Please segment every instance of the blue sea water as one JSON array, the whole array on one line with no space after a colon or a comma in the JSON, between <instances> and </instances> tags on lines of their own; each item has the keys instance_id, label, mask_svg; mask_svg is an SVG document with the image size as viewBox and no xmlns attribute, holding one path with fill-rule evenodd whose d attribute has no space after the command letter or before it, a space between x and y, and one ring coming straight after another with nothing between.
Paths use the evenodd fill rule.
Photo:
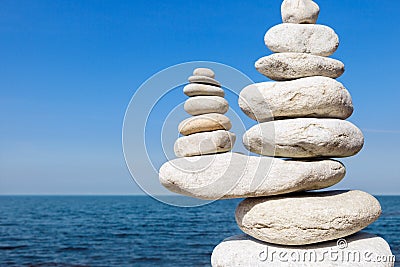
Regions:
<instances>
[{"instance_id":1,"label":"blue sea water","mask_svg":"<svg viewBox=\"0 0 400 267\"><path fill-rule=\"evenodd\" d=\"M241 232L236 225L233 212L240 200L221 200L205 206L190 208L172 207L145 196L1 196L0 201L0 266L210 266L210 258L213 248L225 238ZM388 241L396 258L400 260L400 197L384 196L378 197L384 211L380 219L365 230L380 235Z\"/></svg>"}]
</instances>

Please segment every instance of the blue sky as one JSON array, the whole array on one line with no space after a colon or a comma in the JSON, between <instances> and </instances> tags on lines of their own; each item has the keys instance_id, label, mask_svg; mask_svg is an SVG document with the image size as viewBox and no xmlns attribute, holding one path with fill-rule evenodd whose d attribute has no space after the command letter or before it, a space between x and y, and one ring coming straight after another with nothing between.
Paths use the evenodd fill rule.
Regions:
<instances>
[{"instance_id":1,"label":"blue sky","mask_svg":"<svg viewBox=\"0 0 400 267\"><path fill-rule=\"evenodd\" d=\"M224 63L241 71L257 82L267 81L253 66L257 59L271 53L262 42L267 29L280 22L280 1L98 1L34 1L2 0L0 11L0 152L0 194L136 194L142 192L133 182L125 165L121 144L121 132L125 110L136 89L152 75L169 66L189 61L202 60ZM347 167L347 176L336 188L359 188L375 194L400 194L400 168L398 152L400 144L398 69L400 33L398 22L399 1L361 0L319 0L321 11L318 23L331 26L339 34L341 44L333 57L342 60L347 68L340 80L352 94L355 110L350 120L364 131L366 140L364 150L355 157L343 160Z\"/></svg>"}]
</instances>

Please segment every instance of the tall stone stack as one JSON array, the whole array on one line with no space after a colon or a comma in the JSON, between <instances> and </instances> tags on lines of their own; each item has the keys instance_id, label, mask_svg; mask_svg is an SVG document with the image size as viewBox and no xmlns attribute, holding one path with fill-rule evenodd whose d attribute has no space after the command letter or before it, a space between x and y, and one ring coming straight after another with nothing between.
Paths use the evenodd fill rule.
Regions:
<instances>
[{"instance_id":1,"label":"tall stone stack","mask_svg":"<svg viewBox=\"0 0 400 267\"><path fill-rule=\"evenodd\" d=\"M247 198L238 205L235 215L238 226L245 234L227 238L214 249L210 260L213 267L232 266L393 266L389 244L380 237L359 231L374 222L381 214L380 203L372 196L359 190L308 192L329 187L343 180L346 171L343 163L329 158L349 157L358 153L364 144L363 135L357 127L346 120L354 111L350 94L342 84L336 80L344 71L344 65L339 61L328 57L335 52L339 44L338 37L330 27L315 24L319 13L319 6L311 0L284 0L282 4L282 18L284 23L271 28L265 35L265 44L275 53L258 60L255 64L256 70L275 81L253 84L243 89L239 98L239 105L243 112L259 123L247 131L243 137L244 147L261 156L250 156L227 150L218 150L210 144L210 149L196 149L201 142L196 136L228 130L204 132L186 130L184 120L179 127L181 134L191 134L178 139L175 145L175 151L178 158L164 164L159 171L160 182L172 192L203 199ZM195 89L198 84L192 83L183 90L190 98L185 104L185 110L196 118L210 112L218 112L209 98L204 99L203 89ZM213 73L201 73L203 77L213 78ZM199 82L199 78L188 78L192 82ZM214 95L220 101L224 95Z\"/></svg>"},{"instance_id":2,"label":"tall stone stack","mask_svg":"<svg viewBox=\"0 0 400 267\"><path fill-rule=\"evenodd\" d=\"M184 87L183 91L190 98L184 103L184 108L186 112L193 116L181 122L178 127L179 132L184 136L177 139L174 146L174 150L177 157L187 157L199 155L213 154L217 153L230 151L234 144L236 137L234 133L229 132L232 126L229 118L224 115L229 109L229 104L224 98L225 93L220 84L215 78L215 74L211 69L203 68L197 68L189 78L189 84Z\"/></svg>"},{"instance_id":3,"label":"tall stone stack","mask_svg":"<svg viewBox=\"0 0 400 267\"><path fill-rule=\"evenodd\" d=\"M258 71L275 82L266 82L252 85L243 89L240 95L239 104L243 112L260 123L247 131L242 139L247 150L261 155L288 158L292 161L307 161L311 164L318 164L322 158L339 158L352 156L360 151L364 142L362 133L356 126L345 120L353 113L352 98L343 85L334 79L343 74L344 66L342 62L327 57L335 52L339 44L339 39L335 32L327 26L315 24L319 13L319 6L311 0L284 0L281 7L283 24L276 25L267 31L264 40L266 45L274 54L259 59L254 65ZM240 229L248 235L228 238L214 249L212 259L212 266L370 266L393 266L394 261L379 262L373 257L365 257L369 253L386 257L391 255L389 246L382 238L369 234L357 232L374 222L381 214L380 204L373 196L358 190L344 191L305 192L272 197L248 198L241 202L236 210L235 216ZM329 256L329 252L340 250L342 257ZM338 239L338 242L325 242Z\"/></svg>"}]
</instances>

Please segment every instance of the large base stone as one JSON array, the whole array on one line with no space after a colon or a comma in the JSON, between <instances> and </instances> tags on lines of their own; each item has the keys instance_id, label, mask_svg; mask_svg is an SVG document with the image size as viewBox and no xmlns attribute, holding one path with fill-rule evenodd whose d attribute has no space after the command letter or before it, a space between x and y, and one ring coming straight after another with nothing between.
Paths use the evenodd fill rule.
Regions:
<instances>
[{"instance_id":1,"label":"large base stone","mask_svg":"<svg viewBox=\"0 0 400 267\"><path fill-rule=\"evenodd\" d=\"M290 195L259 198L247 198L238 205L235 215L238 225L242 231L260 240L271 243L285 245L301 245L317 243L347 236L357 232L374 222L381 215L381 208L379 202L371 195L361 191L356 190L352 191L337 191L315 192L299 193Z\"/></svg>"},{"instance_id":2,"label":"large base stone","mask_svg":"<svg viewBox=\"0 0 400 267\"><path fill-rule=\"evenodd\" d=\"M214 248L211 258L211 263L213 267L237 267L241 266L256 267L266 266L271 267L342 267L390 267L394 266L394 257L387 242L383 239L375 235L364 232L359 233L346 237L345 240L325 242L313 245L299 246L293 247L276 245L256 240L247 235L239 235L228 238Z\"/></svg>"},{"instance_id":3,"label":"large base stone","mask_svg":"<svg viewBox=\"0 0 400 267\"><path fill-rule=\"evenodd\" d=\"M196 198L214 200L222 198L235 198L254 197L275 195L298 191L319 189L331 186L339 182L345 175L345 168L340 162L332 160L305 161L287 160L266 157L248 156L236 153L221 153L223 154L200 156L185 158L175 159L166 163L161 167L159 175L160 181L170 191Z\"/></svg>"}]
</instances>

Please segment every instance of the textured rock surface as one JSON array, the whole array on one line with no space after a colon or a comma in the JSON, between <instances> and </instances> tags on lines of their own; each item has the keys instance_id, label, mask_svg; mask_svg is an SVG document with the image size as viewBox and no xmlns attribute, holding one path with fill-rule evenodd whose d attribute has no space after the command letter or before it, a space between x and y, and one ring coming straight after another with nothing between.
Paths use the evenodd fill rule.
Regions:
<instances>
[{"instance_id":1,"label":"textured rock surface","mask_svg":"<svg viewBox=\"0 0 400 267\"><path fill-rule=\"evenodd\" d=\"M310 0L284 0L281 6L282 21L286 23L298 23L296 24L306 23L315 24L318 18L319 12L320 10L318 5L314 2Z\"/></svg>"},{"instance_id":2,"label":"textured rock surface","mask_svg":"<svg viewBox=\"0 0 400 267\"><path fill-rule=\"evenodd\" d=\"M183 88L183 92L188 96L217 96L224 97L225 94L223 89L221 87L213 86L215 85L201 84L192 83L187 85Z\"/></svg>"},{"instance_id":3,"label":"textured rock surface","mask_svg":"<svg viewBox=\"0 0 400 267\"><path fill-rule=\"evenodd\" d=\"M217 130L219 131L197 133L191 135L178 138L175 143L174 146L175 155L178 157L186 157L190 156L210 154L230 151L232 148L236 139L236 134L223 130Z\"/></svg>"},{"instance_id":4,"label":"textured rock surface","mask_svg":"<svg viewBox=\"0 0 400 267\"><path fill-rule=\"evenodd\" d=\"M213 200L223 198L233 198L254 197L283 194L298 191L320 189L331 186L339 182L345 175L345 168L340 162L332 160L304 161L288 160L266 157L251 156L235 153L221 153L221 154L175 159L164 164L161 168L159 173L160 177L160 182L168 189L173 192L197 198Z\"/></svg>"},{"instance_id":5,"label":"textured rock surface","mask_svg":"<svg viewBox=\"0 0 400 267\"><path fill-rule=\"evenodd\" d=\"M282 52L288 52L307 53L322 56L330 56L336 51L339 45L339 39L334 30L327 26L310 24L301 24L284 23L275 26L268 30L264 38L265 44L271 51L279 53Z\"/></svg>"},{"instance_id":6,"label":"textured rock surface","mask_svg":"<svg viewBox=\"0 0 400 267\"><path fill-rule=\"evenodd\" d=\"M366 232L359 232L359 233L346 237L347 245L346 249L337 247L337 240L311 245L292 247L275 245L257 240L247 235L239 235L228 238L214 248L211 258L212 267L252 266L284 267L337 267L341 266L346 267L390 267L395 265L389 260L385 262L375 262L375 256L387 256L392 255L389 245L383 238ZM339 260L341 254L350 255L349 260Z\"/></svg>"},{"instance_id":7,"label":"textured rock surface","mask_svg":"<svg viewBox=\"0 0 400 267\"><path fill-rule=\"evenodd\" d=\"M237 223L242 231L257 239L274 244L289 245L300 245L311 244L335 239L347 236L357 232L366 227L377 219L381 213L381 208L379 202L372 196L367 193L356 190L354 191L336 191L305 193L295 194L288 196L281 196L265 198L247 198L238 205L235 215Z\"/></svg>"},{"instance_id":8,"label":"textured rock surface","mask_svg":"<svg viewBox=\"0 0 400 267\"><path fill-rule=\"evenodd\" d=\"M220 130L230 130L232 126L229 118L221 114L215 113L206 114L192 117L191 117L181 122L178 127L179 132L184 135L189 135L194 133L211 131Z\"/></svg>"},{"instance_id":9,"label":"textured rock surface","mask_svg":"<svg viewBox=\"0 0 400 267\"><path fill-rule=\"evenodd\" d=\"M194 70L193 73L194 76L207 76L205 77L215 78L215 74L214 71L208 68L198 68Z\"/></svg>"},{"instance_id":10,"label":"textured rock surface","mask_svg":"<svg viewBox=\"0 0 400 267\"><path fill-rule=\"evenodd\" d=\"M351 97L349 93L341 83L333 79L320 76L304 78L291 81L279 82L266 82L253 84L246 87L241 91L239 99L239 105L243 112L251 118L262 122L271 120L271 117L281 118L313 117L346 119L353 113L353 106Z\"/></svg>"},{"instance_id":11,"label":"textured rock surface","mask_svg":"<svg viewBox=\"0 0 400 267\"><path fill-rule=\"evenodd\" d=\"M190 83L196 83L209 84L219 86L221 86L221 84L216 80L212 78L205 76L190 76L188 79Z\"/></svg>"},{"instance_id":12,"label":"textured rock surface","mask_svg":"<svg viewBox=\"0 0 400 267\"><path fill-rule=\"evenodd\" d=\"M344 72L344 64L338 60L304 53L276 53L259 59L255 64L255 67L260 73L273 80L289 80L313 76L324 76L332 78L339 78Z\"/></svg>"},{"instance_id":13,"label":"textured rock surface","mask_svg":"<svg viewBox=\"0 0 400 267\"><path fill-rule=\"evenodd\" d=\"M351 123L347 121L336 119L299 118L295 119L280 120L261 123L250 128L243 137L243 145L250 151L261 155L282 157L299 158L330 157L348 157L356 154L361 150L364 142L363 134L358 128Z\"/></svg>"},{"instance_id":14,"label":"textured rock surface","mask_svg":"<svg viewBox=\"0 0 400 267\"><path fill-rule=\"evenodd\" d=\"M229 107L228 103L224 98L216 96L194 96L196 97L191 97L185 101L184 108L184 110L188 113L192 115L198 115L210 113L217 113L224 114L228 111Z\"/></svg>"}]
</instances>

